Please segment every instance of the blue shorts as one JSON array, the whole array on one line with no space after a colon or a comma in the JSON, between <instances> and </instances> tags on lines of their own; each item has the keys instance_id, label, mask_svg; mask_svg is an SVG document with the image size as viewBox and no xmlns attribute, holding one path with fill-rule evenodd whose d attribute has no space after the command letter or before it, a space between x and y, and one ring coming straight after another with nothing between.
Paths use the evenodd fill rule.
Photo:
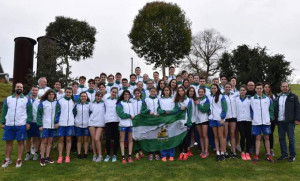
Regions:
<instances>
[{"instance_id":1,"label":"blue shorts","mask_svg":"<svg viewBox=\"0 0 300 181\"><path fill-rule=\"evenodd\" d=\"M57 135L58 137L67 136L73 136L74 134L74 126L59 126Z\"/></svg>"},{"instance_id":2,"label":"blue shorts","mask_svg":"<svg viewBox=\"0 0 300 181\"><path fill-rule=\"evenodd\" d=\"M267 135L271 134L271 130L270 125L252 125L252 135L258 136L256 135L261 135L262 132L264 134L262 135Z\"/></svg>"},{"instance_id":3,"label":"blue shorts","mask_svg":"<svg viewBox=\"0 0 300 181\"><path fill-rule=\"evenodd\" d=\"M119 127L119 131L130 132L132 132L132 127Z\"/></svg>"},{"instance_id":4,"label":"blue shorts","mask_svg":"<svg viewBox=\"0 0 300 181\"><path fill-rule=\"evenodd\" d=\"M40 136L42 137L40 138L44 138L55 137L57 136L57 130L56 129L52 129L44 128Z\"/></svg>"},{"instance_id":5,"label":"blue shorts","mask_svg":"<svg viewBox=\"0 0 300 181\"><path fill-rule=\"evenodd\" d=\"M90 136L89 130L90 129L86 128L75 127L75 135L78 136Z\"/></svg>"},{"instance_id":6,"label":"blue shorts","mask_svg":"<svg viewBox=\"0 0 300 181\"><path fill-rule=\"evenodd\" d=\"M221 125L220 121L214 120L209 120L209 123L210 127L213 127L211 128L216 127L221 127L221 126L225 127L225 122Z\"/></svg>"},{"instance_id":7,"label":"blue shorts","mask_svg":"<svg viewBox=\"0 0 300 181\"><path fill-rule=\"evenodd\" d=\"M13 141L11 140L23 141L27 139L26 134L26 125L22 125L24 126L5 126L3 137L3 140L6 141Z\"/></svg>"},{"instance_id":8,"label":"blue shorts","mask_svg":"<svg viewBox=\"0 0 300 181\"><path fill-rule=\"evenodd\" d=\"M30 123L30 128L27 132L27 136L28 138L35 137L40 137L40 134L39 129L37 125L37 123Z\"/></svg>"}]
</instances>

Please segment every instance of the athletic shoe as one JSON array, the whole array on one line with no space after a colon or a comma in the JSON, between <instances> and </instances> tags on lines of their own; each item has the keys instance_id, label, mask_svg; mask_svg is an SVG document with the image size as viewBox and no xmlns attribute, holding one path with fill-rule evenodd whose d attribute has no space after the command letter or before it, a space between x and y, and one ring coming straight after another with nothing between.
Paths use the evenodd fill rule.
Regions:
<instances>
[{"instance_id":1,"label":"athletic shoe","mask_svg":"<svg viewBox=\"0 0 300 181\"><path fill-rule=\"evenodd\" d=\"M155 158L157 161L160 160L160 156L157 154L156 153Z\"/></svg>"},{"instance_id":2,"label":"athletic shoe","mask_svg":"<svg viewBox=\"0 0 300 181\"><path fill-rule=\"evenodd\" d=\"M246 155L243 151L241 155L242 160L245 160L246 162L247 158Z\"/></svg>"},{"instance_id":3,"label":"athletic shoe","mask_svg":"<svg viewBox=\"0 0 300 181\"><path fill-rule=\"evenodd\" d=\"M3 161L2 168L6 168L7 167L11 164L12 164L12 162L9 158L9 160L4 159L6 160Z\"/></svg>"},{"instance_id":4,"label":"athletic shoe","mask_svg":"<svg viewBox=\"0 0 300 181\"><path fill-rule=\"evenodd\" d=\"M274 159L273 159L272 155L268 155L266 158L269 162L274 163Z\"/></svg>"},{"instance_id":5,"label":"athletic shoe","mask_svg":"<svg viewBox=\"0 0 300 181\"><path fill-rule=\"evenodd\" d=\"M200 155L200 157L203 157L204 152L201 152Z\"/></svg>"},{"instance_id":6,"label":"athletic shoe","mask_svg":"<svg viewBox=\"0 0 300 181\"><path fill-rule=\"evenodd\" d=\"M224 161L226 157L224 156L226 155L222 154L220 156L220 161Z\"/></svg>"},{"instance_id":7,"label":"athletic shoe","mask_svg":"<svg viewBox=\"0 0 300 181\"><path fill-rule=\"evenodd\" d=\"M295 157L289 157L288 162L294 162L295 161Z\"/></svg>"},{"instance_id":8,"label":"athletic shoe","mask_svg":"<svg viewBox=\"0 0 300 181\"><path fill-rule=\"evenodd\" d=\"M67 156L65 158L65 163L70 163L70 158L71 157Z\"/></svg>"},{"instance_id":9,"label":"athletic shoe","mask_svg":"<svg viewBox=\"0 0 300 181\"><path fill-rule=\"evenodd\" d=\"M220 156L222 155L216 155L216 159L217 161L221 161L221 160Z\"/></svg>"},{"instance_id":10,"label":"athletic shoe","mask_svg":"<svg viewBox=\"0 0 300 181\"><path fill-rule=\"evenodd\" d=\"M251 157L249 153L246 153L246 159L249 161L251 161Z\"/></svg>"},{"instance_id":11,"label":"athletic shoe","mask_svg":"<svg viewBox=\"0 0 300 181\"><path fill-rule=\"evenodd\" d=\"M188 157L192 157L193 155L193 154L190 149L189 149L187 153L188 155Z\"/></svg>"},{"instance_id":12,"label":"athletic shoe","mask_svg":"<svg viewBox=\"0 0 300 181\"><path fill-rule=\"evenodd\" d=\"M227 141L227 146L230 147L231 147L231 145L230 141Z\"/></svg>"},{"instance_id":13,"label":"athletic shoe","mask_svg":"<svg viewBox=\"0 0 300 181\"><path fill-rule=\"evenodd\" d=\"M61 164L63 160L63 157L61 156L59 156L57 162L59 164Z\"/></svg>"},{"instance_id":14,"label":"athletic shoe","mask_svg":"<svg viewBox=\"0 0 300 181\"><path fill-rule=\"evenodd\" d=\"M174 161L174 157L170 157L169 160L170 161Z\"/></svg>"},{"instance_id":15,"label":"athletic shoe","mask_svg":"<svg viewBox=\"0 0 300 181\"><path fill-rule=\"evenodd\" d=\"M140 157L143 158L146 156L142 153L140 153Z\"/></svg>"},{"instance_id":16,"label":"athletic shoe","mask_svg":"<svg viewBox=\"0 0 300 181\"><path fill-rule=\"evenodd\" d=\"M128 159L128 163L133 163L133 162L131 155Z\"/></svg>"},{"instance_id":17,"label":"athletic shoe","mask_svg":"<svg viewBox=\"0 0 300 181\"><path fill-rule=\"evenodd\" d=\"M97 158L97 155L93 155L93 157L92 161L95 162L96 162Z\"/></svg>"},{"instance_id":18,"label":"athletic shoe","mask_svg":"<svg viewBox=\"0 0 300 181\"><path fill-rule=\"evenodd\" d=\"M153 154L150 154L148 159L150 160L148 161L152 161L153 159Z\"/></svg>"},{"instance_id":19,"label":"athletic shoe","mask_svg":"<svg viewBox=\"0 0 300 181\"><path fill-rule=\"evenodd\" d=\"M284 156L279 157L277 160L280 161L282 161L286 159L288 159L288 157Z\"/></svg>"},{"instance_id":20,"label":"athletic shoe","mask_svg":"<svg viewBox=\"0 0 300 181\"><path fill-rule=\"evenodd\" d=\"M122 158L122 164L126 164L126 159L124 158Z\"/></svg>"},{"instance_id":21,"label":"athletic shoe","mask_svg":"<svg viewBox=\"0 0 300 181\"><path fill-rule=\"evenodd\" d=\"M240 152L241 152L241 149L240 145L236 145L236 150Z\"/></svg>"},{"instance_id":22,"label":"athletic shoe","mask_svg":"<svg viewBox=\"0 0 300 181\"><path fill-rule=\"evenodd\" d=\"M21 160L17 160L16 167L16 168L20 168L22 165L22 160L20 159Z\"/></svg>"},{"instance_id":23,"label":"athletic shoe","mask_svg":"<svg viewBox=\"0 0 300 181\"><path fill-rule=\"evenodd\" d=\"M31 153L28 152L28 154L27 152L24 160L27 161L31 159L32 158L31 155L32 157Z\"/></svg>"},{"instance_id":24,"label":"athletic shoe","mask_svg":"<svg viewBox=\"0 0 300 181\"><path fill-rule=\"evenodd\" d=\"M86 154L84 154L82 158L84 159L88 158L88 155Z\"/></svg>"},{"instance_id":25,"label":"athletic shoe","mask_svg":"<svg viewBox=\"0 0 300 181\"><path fill-rule=\"evenodd\" d=\"M188 160L188 153L184 153L183 158L184 161Z\"/></svg>"},{"instance_id":26,"label":"athletic shoe","mask_svg":"<svg viewBox=\"0 0 300 181\"><path fill-rule=\"evenodd\" d=\"M105 162L109 162L110 158L111 158L110 155L107 155L104 161Z\"/></svg>"},{"instance_id":27,"label":"athletic shoe","mask_svg":"<svg viewBox=\"0 0 300 181\"><path fill-rule=\"evenodd\" d=\"M270 151L271 156L274 157L275 155L274 150L272 148Z\"/></svg>"},{"instance_id":28,"label":"athletic shoe","mask_svg":"<svg viewBox=\"0 0 300 181\"><path fill-rule=\"evenodd\" d=\"M202 155L202 157L203 159L208 157L209 155L209 153L208 152L204 152Z\"/></svg>"},{"instance_id":29,"label":"athletic shoe","mask_svg":"<svg viewBox=\"0 0 300 181\"><path fill-rule=\"evenodd\" d=\"M33 158L34 161L38 160L39 156L38 153L34 153Z\"/></svg>"},{"instance_id":30,"label":"athletic shoe","mask_svg":"<svg viewBox=\"0 0 300 181\"><path fill-rule=\"evenodd\" d=\"M47 162L51 164L55 163L54 162L50 157L47 157L45 160L45 162Z\"/></svg>"},{"instance_id":31,"label":"athletic shoe","mask_svg":"<svg viewBox=\"0 0 300 181\"><path fill-rule=\"evenodd\" d=\"M223 156L225 157L223 158L228 158L226 159L230 158L230 156L226 151ZM222 159L221 161L223 161Z\"/></svg>"},{"instance_id":32,"label":"athletic shoe","mask_svg":"<svg viewBox=\"0 0 300 181\"><path fill-rule=\"evenodd\" d=\"M41 166L45 166L46 165L45 162L45 158L41 158L40 163Z\"/></svg>"},{"instance_id":33,"label":"athletic shoe","mask_svg":"<svg viewBox=\"0 0 300 181\"><path fill-rule=\"evenodd\" d=\"M140 159L139 155L138 157L137 155L135 158L136 161L139 161Z\"/></svg>"},{"instance_id":34,"label":"athletic shoe","mask_svg":"<svg viewBox=\"0 0 300 181\"><path fill-rule=\"evenodd\" d=\"M184 154L185 153L180 153L178 160L183 160Z\"/></svg>"},{"instance_id":35,"label":"athletic shoe","mask_svg":"<svg viewBox=\"0 0 300 181\"><path fill-rule=\"evenodd\" d=\"M252 159L254 163L258 162L259 161L259 157L260 156L256 155L252 157L254 158Z\"/></svg>"},{"instance_id":36,"label":"athletic shoe","mask_svg":"<svg viewBox=\"0 0 300 181\"><path fill-rule=\"evenodd\" d=\"M236 153L232 153L231 156L231 158L236 159L237 157Z\"/></svg>"},{"instance_id":37,"label":"athletic shoe","mask_svg":"<svg viewBox=\"0 0 300 181\"><path fill-rule=\"evenodd\" d=\"M100 162L104 159L103 158L102 156L98 156L96 160L96 162Z\"/></svg>"},{"instance_id":38,"label":"athletic shoe","mask_svg":"<svg viewBox=\"0 0 300 181\"><path fill-rule=\"evenodd\" d=\"M116 162L117 161L117 157L118 156L114 155L112 157L112 162Z\"/></svg>"},{"instance_id":39,"label":"athletic shoe","mask_svg":"<svg viewBox=\"0 0 300 181\"><path fill-rule=\"evenodd\" d=\"M80 154L78 154L77 158L80 159L82 159L82 155Z\"/></svg>"}]
</instances>

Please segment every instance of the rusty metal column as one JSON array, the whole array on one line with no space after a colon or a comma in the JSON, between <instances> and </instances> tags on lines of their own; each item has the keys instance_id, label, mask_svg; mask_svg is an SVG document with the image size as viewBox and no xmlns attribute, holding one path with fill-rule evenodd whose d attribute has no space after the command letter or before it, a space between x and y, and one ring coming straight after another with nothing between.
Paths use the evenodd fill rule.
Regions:
<instances>
[{"instance_id":1,"label":"rusty metal column","mask_svg":"<svg viewBox=\"0 0 300 181\"><path fill-rule=\"evenodd\" d=\"M52 37L46 36L42 36L37 38L38 44L37 61L37 65L36 78L38 79L41 77L45 77L47 78L48 86L53 87L58 78L56 75L56 62L57 56L56 47L57 49L56 43L56 39Z\"/></svg>"},{"instance_id":2,"label":"rusty metal column","mask_svg":"<svg viewBox=\"0 0 300 181\"><path fill-rule=\"evenodd\" d=\"M14 90L15 84L19 82L23 84L24 86L24 92L26 95L29 91L32 84L32 78L33 66L34 50L34 46L37 42L35 40L27 37L18 37L14 39L15 43L14 61L13 82L13 92Z\"/></svg>"}]
</instances>

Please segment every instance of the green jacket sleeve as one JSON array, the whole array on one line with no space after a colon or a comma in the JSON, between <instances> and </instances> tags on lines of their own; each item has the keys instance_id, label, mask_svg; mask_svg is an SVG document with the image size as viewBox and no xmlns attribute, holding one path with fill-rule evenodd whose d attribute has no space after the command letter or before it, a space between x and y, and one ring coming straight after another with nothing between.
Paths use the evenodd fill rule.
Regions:
<instances>
[{"instance_id":1,"label":"green jacket sleeve","mask_svg":"<svg viewBox=\"0 0 300 181\"><path fill-rule=\"evenodd\" d=\"M188 117L187 122L187 126L190 127L192 126L192 120L191 122L193 110L192 106L193 108L192 104L192 100L191 102L190 100L187 108Z\"/></svg>"},{"instance_id":2,"label":"green jacket sleeve","mask_svg":"<svg viewBox=\"0 0 300 181\"><path fill-rule=\"evenodd\" d=\"M27 123L28 123L32 122L33 118L32 104L29 98L28 97L27 110Z\"/></svg>"},{"instance_id":3,"label":"green jacket sleeve","mask_svg":"<svg viewBox=\"0 0 300 181\"><path fill-rule=\"evenodd\" d=\"M126 113L124 113L122 104L120 103L118 103L116 107L116 111L118 116L122 119L126 119L131 118L131 115Z\"/></svg>"},{"instance_id":4,"label":"green jacket sleeve","mask_svg":"<svg viewBox=\"0 0 300 181\"><path fill-rule=\"evenodd\" d=\"M38 107L37 114L37 124L40 128L43 124L42 120L43 114L43 102L41 102Z\"/></svg>"},{"instance_id":5,"label":"green jacket sleeve","mask_svg":"<svg viewBox=\"0 0 300 181\"><path fill-rule=\"evenodd\" d=\"M180 109L178 103L175 103L175 105L173 109L169 111L171 113L169 114L174 114L180 111Z\"/></svg>"},{"instance_id":6,"label":"green jacket sleeve","mask_svg":"<svg viewBox=\"0 0 300 181\"><path fill-rule=\"evenodd\" d=\"M161 110L160 103L158 100L158 105L157 112L159 115L163 115L166 114L166 111L162 109Z\"/></svg>"},{"instance_id":7,"label":"green jacket sleeve","mask_svg":"<svg viewBox=\"0 0 300 181\"><path fill-rule=\"evenodd\" d=\"M55 112L55 116L54 120L55 118L54 122L55 124L59 123L59 120L61 112L61 108L58 100L56 105Z\"/></svg>"},{"instance_id":8,"label":"green jacket sleeve","mask_svg":"<svg viewBox=\"0 0 300 181\"><path fill-rule=\"evenodd\" d=\"M76 104L73 109L73 113L74 117L75 118L77 114L77 104Z\"/></svg>"},{"instance_id":9,"label":"green jacket sleeve","mask_svg":"<svg viewBox=\"0 0 300 181\"><path fill-rule=\"evenodd\" d=\"M141 113L144 114L149 114L150 112L150 111L147 107L147 105L145 101L143 101L142 104L142 108Z\"/></svg>"},{"instance_id":10,"label":"green jacket sleeve","mask_svg":"<svg viewBox=\"0 0 300 181\"><path fill-rule=\"evenodd\" d=\"M6 98L3 105L2 112L1 123L4 125L6 123L6 119L5 118L7 114L8 108L7 104L7 100Z\"/></svg>"},{"instance_id":11,"label":"green jacket sleeve","mask_svg":"<svg viewBox=\"0 0 300 181\"><path fill-rule=\"evenodd\" d=\"M270 118L272 121L274 118L274 105L272 100L270 100L270 104L269 108Z\"/></svg>"},{"instance_id":12,"label":"green jacket sleeve","mask_svg":"<svg viewBox=\"0 0 300 181\"><path fill-rule=\"evenodd\" d=\"M227 109L227 105L225 97L223 96L221 100L222 101L221 104L222 106L221 119L225 119L226 117Z\"/></svg>"},{"instance_id":13,"label":"green jacket sleeve","mask_svg":"<svg viewBox=\"0 0 300 181\"><path fill-rule=\"evenodd\" d=\"M210 110L210 104L208 99L206 97L206 101L203 105L199 104L198 105L198 110L202 112L203 113L208 113Z\"/></svg>"}]
</instances>

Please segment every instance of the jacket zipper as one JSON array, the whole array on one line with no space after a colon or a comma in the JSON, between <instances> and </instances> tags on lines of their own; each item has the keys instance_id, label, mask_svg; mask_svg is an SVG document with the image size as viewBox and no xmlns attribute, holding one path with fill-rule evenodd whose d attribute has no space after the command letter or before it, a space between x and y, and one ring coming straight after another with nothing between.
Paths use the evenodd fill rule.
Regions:
<instances>
[{"instance_id":1,"label":"jacket zipper","mask_svg":"<svg viewBox=\"0 0 300 181\"><path fill-rule=\"evenodd\" d=\"M15 113L14 116L14 127L15 125L15 119L16 115L17 103L19 98L16 98Z\"/></svg>"},{"instance_id":2,"label":"jacket zipper","mask_svg":"<svg viewBox=\"0 0 300 181\"><path fill-rule=\"evenodd\" d=\"M68 125L69 122L69 100L68 103L68 114L67 127L69 124Z\"/></svg>"},{"instance_id":3,"label":"jacket zipper","mask_svg":"<svg viewBox=\"0 0 300 181\"><path fill-rule=\"evenodd\" d=\"M263 125L263 123L262 110L261 98L260 97L260 102L261 114L261 119Z\"/></svg>"},{"instance_id":4,"label":"jacket zipper","mask_svg":"<svg viewBox=\"0 0 300 181\"><path fill-rule=\"evenodd\" d=\"M53 111L52 101L51 104L51 120L50 118L51 126L51 130L53 128L52 125L53 127L52 123ZM54 118L53 117L53 119L54 119Z\"/></svg>"},{"instance_id":5,"label":"jacket zipper","mask_svg":"<svg viewBox=\"0 0 300 181\"><path fill-rule=\"evenodd\" d=\"M83 127L83 104L82 106L82 129Z\"/></svg>"}]
</instances>

